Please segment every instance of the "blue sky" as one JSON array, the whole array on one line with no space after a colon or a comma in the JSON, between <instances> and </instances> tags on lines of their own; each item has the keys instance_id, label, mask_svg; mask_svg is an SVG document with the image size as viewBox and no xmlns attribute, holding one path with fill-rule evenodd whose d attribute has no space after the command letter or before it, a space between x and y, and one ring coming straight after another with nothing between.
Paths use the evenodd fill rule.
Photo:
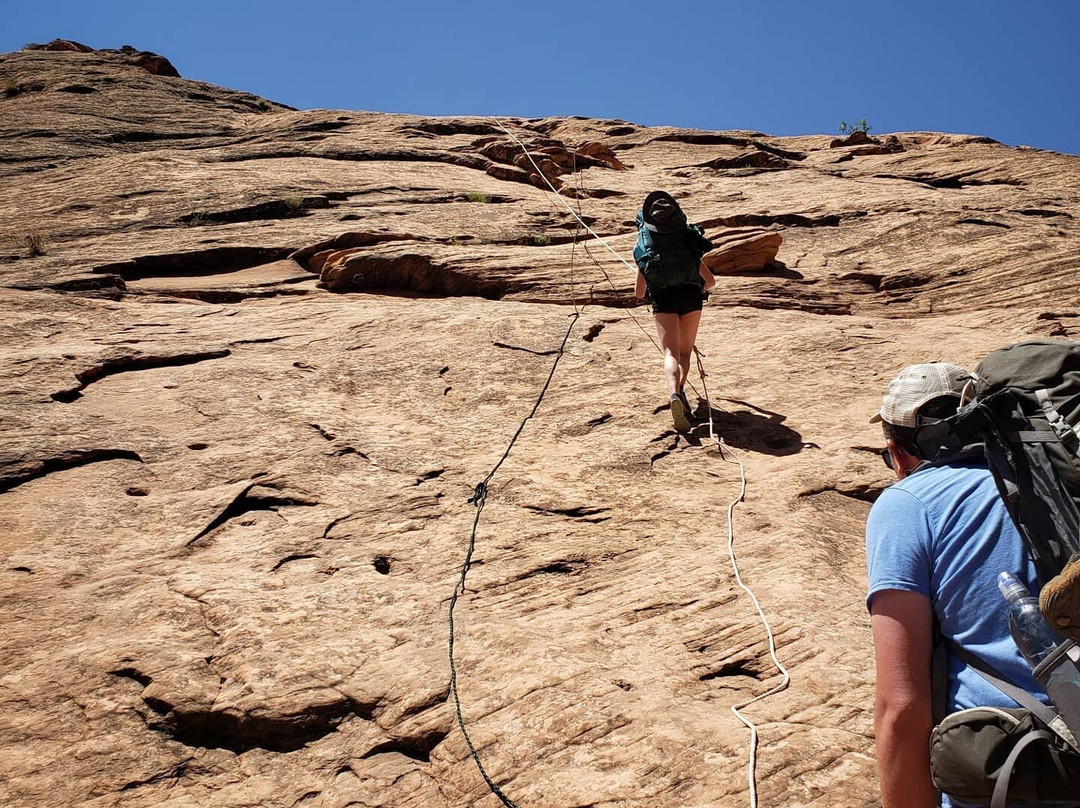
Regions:
<instances>
[{"instance_id":1,"label":"blue sky","mask_svg":"<svg viewBox=\"0 0 1080 808\"><path fill-rule=\"evenodd\" d=\"M947 0L888 3L848 0L665 2L455 2L298 0L153 2L45 0L4 0L0 51L16 50L28 42L67 37L101 49L128 44L168 56L183 76L248 91L301 108L321 107L405 112L430 115L581 115L709 129L752 129L779 135L835 132L840 121L866 118L875 132L930 130L987 135L1001 141L1080 154L1080 3L1073 0Z\"/></svg>"}]
</instances>

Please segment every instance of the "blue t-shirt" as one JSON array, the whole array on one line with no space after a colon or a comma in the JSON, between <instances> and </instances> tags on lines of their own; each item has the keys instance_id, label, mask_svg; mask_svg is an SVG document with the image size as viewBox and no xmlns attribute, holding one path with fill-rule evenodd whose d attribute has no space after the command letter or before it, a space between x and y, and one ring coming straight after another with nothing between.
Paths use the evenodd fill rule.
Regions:
<instances>
[{"instance_id":1,"label":"blue t-shirt","mask_svg":"<svg viewBox=\"0 0 1080 808\"><path fill-rule=\"evenodd\" d=\"M1002 570L1016 574L1034 596L1039 593L1034 565L999 495L990 472L980 460L953 465L926 468L887 488L873 505L868 519L866 539L869 580L868 608L876 592L889 589L917 592L929 597L943 634L992 665L1007 680L1048 700L1012 640L1008 626L1008 611L995 581ZM950 654L947 704L950 711L980 706L1017 707L1014 701L984 680L977 672Z\"/></svg>"},{"instance_id":2,"label":"blue t-shirt","mask_svg":"<svg viewBox=\"0 0 1080 808\"><path fill-rule=\"evenodd\" d=\"M926 594L938 619L941 632L994 667L1008 681L1048 701L1009 634L1007 608L996 584L1001 571L1013 571L1035 596L1039 588L1033 564L984 463L976 461L947 466L930 467L901 480L884 491L873 506L868 519L866 537L869 580L868 609L876 592L893 589ZM956 657L949 655L947 705L949 712L979 706L1017 707L1016 703ZM942 804L947 807L955 804L943 794Z\"/></svg>"}]
</instances>

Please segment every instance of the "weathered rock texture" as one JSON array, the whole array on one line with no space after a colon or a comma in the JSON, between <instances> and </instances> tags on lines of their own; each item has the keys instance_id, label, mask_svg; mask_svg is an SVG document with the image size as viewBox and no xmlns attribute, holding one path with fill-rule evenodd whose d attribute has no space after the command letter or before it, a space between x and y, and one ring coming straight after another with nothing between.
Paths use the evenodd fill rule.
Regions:
<instances>
[{"instance_id":1,"label":"weathered rock texture","mask_svg":"<svg viewBox=\"0 0 1080 808\"><path fill-rule=\"evenodd\" d=\"M122 52L25 51L0 57L0 237L0 413L0 804L15 806L497 806L470 759L448 702L447 611L476 512L469 499L532 408L576 304L581 313L545 399L491 484L455 629L462 711L488 772L521 806L746 806L748 733L727 708L778 684L762 628L728 561L726 511L746 470L746 498L733 512L739 569L768 614L792 686L744 711L761 729L757 781L762 806L873 806L872 678L861 534L868 503L889 481L870 416L891 373L912 360L974 361L987 350L1027 336L1080 337L1078 158L953 135L903 132L877 143L690 131L592 119L504 120L535 156L532 166L493 120L293 110L251 95L145 71ZM706 425L687 437L672 433L648 310L631 307L632 274L584 232L540 179L541 171L595 231L628 258L637 204L654 187L672 191L721 248L708 260L722 273L699 336L723 457L709 447ZM698 417L709 415L700 380L693 382Z\"/></svg>"}]
</instances>

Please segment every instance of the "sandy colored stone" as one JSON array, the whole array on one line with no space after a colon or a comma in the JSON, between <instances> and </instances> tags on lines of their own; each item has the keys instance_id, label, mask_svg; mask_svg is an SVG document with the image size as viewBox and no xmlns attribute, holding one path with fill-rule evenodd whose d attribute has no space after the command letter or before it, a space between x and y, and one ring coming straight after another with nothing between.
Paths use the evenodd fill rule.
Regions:
<instances>
[{"instance_id":1,"label":"sandy colored stone","mask_svg":"<svg viewBox=\"0 0 1080 808\"><path fill-rule=\"evenodd\" d=\"M873 755L873 679L861 533L870 502L889 481L869 419L890 376L907 362L946 359L970 366L988 350L1029 336L1080 337L1078 158L947 133L895 133L902 150L870 154L822 135L780 139L756 132L705 132L591 119L501 119L531 150L585 154L599 163L561 176L561 199L516 165L505 135L490 119L436 118L331 110L295 111L246 93L137 69L123 52L31 51L0 55L0 79L27 88L0 99L0 378L0 660L0 804L100 808L219 806L496 806L470 757L449 701L448 610L477 511L471 499L535 404L569 325L574 325L546 396L489 486L466 587L454 613L461 712L488 773L520 806L748 806L747 732L729 709L780 682L762 627L728 560L727 508L747 482L732 525L740 572L767 613L791 687L744 710L761 730L756 783L761 805L866 808L878 804ZM630 300L635 273L582 231L564 201L628 261L641 199L665 187L719 246L712 259L726 268L704 312L698 344L709 376L693 379L690 402L725 441L723 455L710 446L706 420L687 437L672 432L650 314Z\"/></svg>"},{"instance_id":2,"label":"sandy colored stone","mask_svg":"<svg viewBox=\"0 0 1080 808\"><path fill-rule=\"evenodd\" d=\"M707 234L715 248L704 256L704 262L715 275L728 275L762 270L773 264L783 240L779 232L756 229L733 229Z\"/></svg>"}]
</instances>

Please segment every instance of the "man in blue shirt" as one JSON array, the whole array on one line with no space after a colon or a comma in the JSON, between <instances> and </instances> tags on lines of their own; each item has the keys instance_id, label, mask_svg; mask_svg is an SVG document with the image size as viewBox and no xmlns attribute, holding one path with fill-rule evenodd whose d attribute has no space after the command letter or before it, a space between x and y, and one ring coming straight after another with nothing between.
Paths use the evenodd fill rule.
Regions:
<instances>
[{"instance_id":1,"label":"man in blue shirt","mask_svg":"<svg viewBox=\"0 0 1080 808\"><path fill-rule=\"evenodd\" d=\"M881 421L887 444L886 462L899 480L883 492L870 511L866 537L869 586L867 602L871 617L877 672L875 715L877 758L883 808L935 808L940 802L930 774L929 738L934 724L931 667L935 616L942 635L989 663L1005 678L1030 692L1041 693L1008 630L1008 614L995 583L1000 571L1014 572L1033 594L1039 591L1034 566L1001 500L992 477L981 457L919 468L923 460L916 441L919 428L956 412L972 375L949 362L908 366L891 383L876 421ZM960 659L949 657L946 708L949 712L976 706L1017 706Z\"/></svg>"}]
</instances>

